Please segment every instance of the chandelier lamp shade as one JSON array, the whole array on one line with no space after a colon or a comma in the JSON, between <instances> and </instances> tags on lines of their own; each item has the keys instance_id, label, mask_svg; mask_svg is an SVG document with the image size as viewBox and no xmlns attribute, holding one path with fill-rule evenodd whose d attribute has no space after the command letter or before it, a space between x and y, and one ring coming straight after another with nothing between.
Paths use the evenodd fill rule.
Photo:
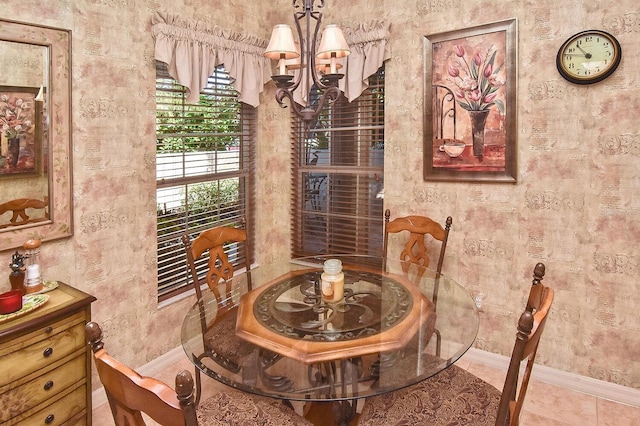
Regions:
<instances>
[{"instance_id":1,"label":"chandelier lamp shade","mask_svg":"<svg viewBox=\"0 0 640 426\"><path fill-rule=\"evenodd\" d=\"M316 0L293 0L294 18L298 41L294 40L292 28L287 24L279 24L274 26L270 40L264 54L265 57L278 61L277 72L271 77L277 86L276 101L285 109L285 98L288 98L295 114L308 124L320 113L326 103L332 104L342 95L337 83L344 75L337 72L343 66L338 60L349 55L350 51L342 32L336 25L327 25L322 32L320 43L317 42L323 14L316 9ZM321 95L319 99L313 99L309 94L304 97L304 105L300 105L294 101L294 92L299 88L310 91L314 85ZM325 1L320 0L317 9L323 8Z\"/></svg>"}]
</instances>

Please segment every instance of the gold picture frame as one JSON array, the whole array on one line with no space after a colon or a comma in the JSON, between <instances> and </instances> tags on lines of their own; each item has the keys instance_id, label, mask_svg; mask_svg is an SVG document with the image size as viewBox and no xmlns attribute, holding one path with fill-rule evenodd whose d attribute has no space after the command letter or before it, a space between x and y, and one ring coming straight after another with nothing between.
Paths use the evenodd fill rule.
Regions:
<instances>
[{"instance_id":1,"label":"gold picture frame","mask_svg":"<svg viewBox=\"0 0 640 426\"><path fill-rule=\"evenodd\" d=\"M517 183L517 127L516 110L517 60L517 23L516 18L465 29L424 36L424 181L461 181Z\"/></svg>"}]
</instances>

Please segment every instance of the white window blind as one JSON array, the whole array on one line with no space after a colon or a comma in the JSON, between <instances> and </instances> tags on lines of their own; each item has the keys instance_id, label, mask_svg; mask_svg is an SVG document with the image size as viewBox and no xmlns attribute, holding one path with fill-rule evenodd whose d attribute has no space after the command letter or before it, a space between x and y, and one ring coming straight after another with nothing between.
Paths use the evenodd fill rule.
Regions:
<instances>
[{"instance_id":1,"label":"white window blind","mask_svg":"<svg viewBox=\"0 0 640 426\"><path fill-rule=\"evenodd\" d=\"M230 84L229 75L222 67L218 67L201 93L198 104L186 104L187 90L169 77L165 63L156 61L156 159L157 181L158 292L160 301L190 288L188 269L181 237L186 231L194 238L204 230L216 226L227 225L238 226L244 216L247 221L248 231L252 230L253 190L256 114L255 108L239 102L237 93ZM241 265L246 261L235 247L227 247L231 260ZM196 267L200 271L204 271L206 259L201 259Z\"/></svg>"},{"instance_id":2,"label":"white window blind","mask_svg":"<svg viewBox=\"0 0 640 426\"><path fill-rule=\"evenodd\" d=\"M300 119L293 119L292 134L294 157L292 170L295 192L293 200L293 236L292 249L294 257L322 254L352 253L381 256L382 252L383 217L383 200L381 196L384 172L384 66L369 78L369 87L356 99L350 103L343 97L332 107L327 107L307 130Z\"/></svg>"}]
</instances>

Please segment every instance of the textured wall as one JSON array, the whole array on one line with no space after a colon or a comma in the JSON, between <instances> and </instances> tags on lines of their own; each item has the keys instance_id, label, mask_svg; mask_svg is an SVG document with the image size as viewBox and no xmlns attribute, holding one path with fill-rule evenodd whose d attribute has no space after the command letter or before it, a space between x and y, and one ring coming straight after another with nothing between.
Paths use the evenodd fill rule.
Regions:
<instances>
[{"instance_id":1,"label":"textured wall","mask_svg":"<svg viewBox=\"0 0 640 426\"><path fill-rule=\"evenodd\" d=\"M512 346L515 321L522 307L534 264L540 260L547 264L547 283L556 289L556 299L538 359L544 365L640 389L640 324L632 310L640 301L637 243L640 232L638 186L639 147L637 54L640 28L635 0L622 0L604 8L595 0L556 2L546 0L493 2L476 0L328 0L326 23L351 24L385 16L391 23L392 58L387 65L387 94L385 203L395 214L424 213L436 218L455 217L445 269L473 293L486 293L477 348L508 355ZM291 0L257 1L208 1L129 0L7 0L0 11L0 17L73 29L73 159L75 235L69 239L45 244L42 255L46 278L63 280L97 296L93 317L105 326L110 352L133 365L140 365L178 345L180 323L191 299L158 309L156 298L155 243L154 72L149 20L154 10L163 10L268 37L272 24L290 19ZM518 185L423 182L422 173L423 36L510 18L518 18ZM260 108L256 227L258 262L288 257L289 225L289 184L288 111L275 106L271 83ZM593 27L605 29L619 37L625 55L617 72L605 82L587 88L571 85L558 76L554 61L558 47L570 34ZM8 265L11 252L1 252L0 265Z\"/></svg>"},{"instance_id":2,"label":"textured wall","mask_svg":"<svg viewBox=\"0 0 640 426\"><path fill-rule=\"evenodd\" d=\"M442 219L452 214L454 221L445 269L473 294L486 293L476 347L508 356L512 347L515 322L521 311L534 264L541 261L547 265L547 284L556 288L556 298L537 361L552 367L640 389L640 327L636 307L640 302L638 241L640 237L639 198L640 132L638 121L638 50L640 38L639 11L635 1L623 0L602 8L598 1L503 1L497 9L494 2L451 0L404 0L386 1L383 15L392 21L392 59L387 65L386 98L385 205L396 214L421 213ZM422 173L423 36L516 17L519 25L518 60L518 185L423 182ZM555 67L555 56L561 43L572 34L593 27L613 33L622 44L623 60L615 74L600 84L589 86L572 85L560 77Z\"/></svg>"},{"instance_id":3,"label":"textured wall","mask_svg":"<svg viewBox=\"0 0 640 426\"><path fill-rule=\"evenodd\" d=\"M248 33L267 38L271 24L264 24L273 14L267 13L255 2L211 2L209 7L200 1L148 0L8 0L0 10L0 18L72 29L73 121L73 179L75 235L71 238L44 244L41 255L44 278L62 280L96 296L98 300L93 306L93 318L103 324L109 351L132 366L139 366L178 346L182 319L193 300L189 299L158 309L156 269L155 140L155 81L154 46L150 30L151 15L157 10L180 14L185 17L210 20L225 28L248 29ZM0 287L7 290L11 250L0 253ZM283 198L281 213L275 208L275 214L287 218L286 184L274 182L270 186L278 189L278 196ZM273 106L279 122L285 122L286 114ZM286 149L281 155L288 159ZM280 240L287 241L287 233ZM266 108L259 113L269 113Z\"/></svg>"}]
</instances>

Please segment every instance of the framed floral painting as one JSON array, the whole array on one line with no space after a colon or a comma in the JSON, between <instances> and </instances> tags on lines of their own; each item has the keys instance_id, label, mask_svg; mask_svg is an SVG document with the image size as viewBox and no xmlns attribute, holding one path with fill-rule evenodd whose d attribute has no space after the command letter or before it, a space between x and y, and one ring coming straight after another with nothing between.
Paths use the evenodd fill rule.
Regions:
<instances>
[{"instance_id":1,"label":"framed floral painting","mask_svg":"<svg viewBox=\"0 0 640 426\"><path fill-rule=\"evenodd\" d=\"M430 35L424 37L424 85L424 180L429 181L455 181L516 182L517 164L516 80L517 76L517 21L513 19L466 29Z\"/></svg>"},{"instance_id":2,"label":"framed floral painting","mask_svg":"<svg viewBox=\"0 0 640 426\"><path fill-rule=\"evenodd\" d=\"M0 178L8 176L31 174L38 174L42 161L42 124L42 114L43 102L36 99L40 88L28 87L0 86Z\"/></svg>"}]
</instances>

